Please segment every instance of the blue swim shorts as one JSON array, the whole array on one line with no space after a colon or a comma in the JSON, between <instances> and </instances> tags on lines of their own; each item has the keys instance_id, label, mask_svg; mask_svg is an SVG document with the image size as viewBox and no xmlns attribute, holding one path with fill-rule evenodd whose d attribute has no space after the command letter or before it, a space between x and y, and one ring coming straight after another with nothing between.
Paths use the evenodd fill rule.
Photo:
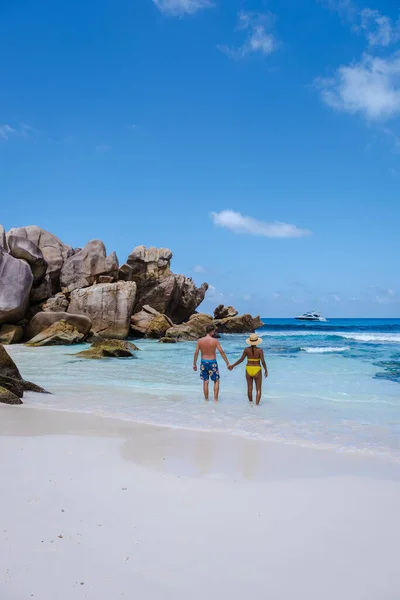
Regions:
<instances>
[{"instance_id":1,"label":"blue swim shorts","mask_svg":"<svg viewBox=\"0 0 400 600\"><path fill-rule=\"evenodd\" d=\"M219 381L220 377L218 365L216 360L202 360L200 368L200 376L203 381L208 381L210 377L213 382Z\"/></svg>"}]
</instances>

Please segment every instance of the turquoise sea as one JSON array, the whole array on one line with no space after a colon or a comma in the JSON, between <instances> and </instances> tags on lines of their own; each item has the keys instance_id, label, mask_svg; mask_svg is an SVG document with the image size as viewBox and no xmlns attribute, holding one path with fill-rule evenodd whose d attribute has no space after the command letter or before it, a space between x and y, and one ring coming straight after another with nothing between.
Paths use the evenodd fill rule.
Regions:
<instances>
[{"instance_id":1,"label":"turquoise sea","mask_svg":"<svg viewBox=\"0 0 400 600\"><path fill-rule=\"evenodd\" d=\"M172 427L229 432L238 435L316 447L332 448L341 451L368 453L400 462L400 319L333 319L325 323L304 323L289 319L263 319L266 325L258 331L262 338L270 375L264 383L262 404L258 407L247 402L243 364L230 374L220 360L221 378L220 404L205 403L202 398L200 376L192 370L194 343L163 345L155 341L140 340L136 343L141 349L135 359L91 361L80 359L74 355L83 347L27 348L13 345L8 348L26 378L35 381L54 393L50 396L30 394L26 396L26 404L46 408L86 412ZM247 335L222 336L221 342L232 363L240 356Z\"/></svg>"}]
</instances>

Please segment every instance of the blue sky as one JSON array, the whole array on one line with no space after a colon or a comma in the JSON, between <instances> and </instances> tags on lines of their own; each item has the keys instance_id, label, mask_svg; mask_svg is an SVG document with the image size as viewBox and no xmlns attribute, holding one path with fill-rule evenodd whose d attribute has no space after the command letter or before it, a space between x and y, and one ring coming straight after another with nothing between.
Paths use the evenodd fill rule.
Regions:
<instances>
[{"instance_id":1,"label":"blue sky","mask_svg":"<svg viewBox=\"0 0 400 600\"><path fill-rule=\"evenodd\" d=\"M290 316L314 308L329 316L400 316L399 255L400 195L400 14L393 1L330 0L103 0L91 1L18 0L1 3L2 90L0 96L0 220L6 228L37 223L75 247L98 237L123 260L139 244L171 247L174 253L173 269L212 285L204 310L208 310L221 301L266 316Z\"/></svg>"}]
</instances>

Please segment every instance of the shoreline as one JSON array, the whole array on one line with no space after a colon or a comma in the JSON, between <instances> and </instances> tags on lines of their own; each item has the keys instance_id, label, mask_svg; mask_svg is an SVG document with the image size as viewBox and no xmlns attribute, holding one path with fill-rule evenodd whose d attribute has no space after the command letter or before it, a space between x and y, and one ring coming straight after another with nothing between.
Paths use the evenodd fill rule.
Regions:
<instances>
[{"instance_id":1,"label":"shoreline","mask_svg":"<svg viewBox=\"0 0 400 600\"><path fill-rule=\"evenodd\" d=\"M75 415L78 417L98 419L125 424L133 427L138 426L182 432L190 432L194 435L197 434L229 436L243 440L274 445L275 444L312 452L333 453L340 456L357 457L379 462L381 465L386 464L400 467L400 456L391 454L389 450L385 451L368 450L364 448L336 446L332 443L309 442L301 439L293 440L282 438L263 437L258 433L247 433L243 431L235 431L222 428L220 429L204 428L187 425L155 422L150 419L137 418L127 415L75 410L71 408L48 407L44 405L33 405L25 404L18 409L25 410L49 412L59 414ZM27 392L24 399L37 399L37 395ZM206 406L211 406L214 402L210 401ZM2 431L0 422L0 436Z\"/></svg>"},{"instance_id":2,"label":"shoreline","mask_svg":"<svg viewBox=\"0 0 400 600\"><path fill-rule=\"evenodd\" d=\"M318 474L318 466L322 461L329 470L324 475L360 474L379 478L383 476L400 481L400 463L390 457L370 454L366 452L349 450L342 451L331 447L308 446L289 441L259 439L228 431L198 429L137 421L116 416L101 415L64 409L57 409L24 405L18 408L0 405L0 437L17 436L22 437L61 436L99 437L120 440L124 445L124 457L138 464L144 462L136 455L134 440L145 446L147 451L146 466L159 466L160 461L170 460L175 473L178 462L181 475L204 473L204 465L196 464L199 453L207 449L208 470L214 475L231 476L235 474L244 480L249 478L261 481L273 477L289 477L303 473ZM149 440L155 441L158 449L163 449L163 457L149 444ZM249 465L256 454L259 462L256 467ZM241 456L242 463L237 458Z\"/></svg>"}]
</instances>

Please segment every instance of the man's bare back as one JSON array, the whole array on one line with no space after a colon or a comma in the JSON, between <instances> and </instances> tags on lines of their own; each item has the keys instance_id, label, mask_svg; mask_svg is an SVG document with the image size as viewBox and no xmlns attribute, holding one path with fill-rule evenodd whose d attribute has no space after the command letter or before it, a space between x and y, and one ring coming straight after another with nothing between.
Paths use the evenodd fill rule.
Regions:
<instances>
[{"instance_id":1,"label":"man's bare back","mask_svg":"<svg viewBox=\"0 0 400 600\"><path fill-rule=\"evenodd\" d=\"M198 347L201 353L202 359L207 360L216 360L216 352L219 344L218 340L208 335L198 340Z\"/></svg>"}]
</instances>

